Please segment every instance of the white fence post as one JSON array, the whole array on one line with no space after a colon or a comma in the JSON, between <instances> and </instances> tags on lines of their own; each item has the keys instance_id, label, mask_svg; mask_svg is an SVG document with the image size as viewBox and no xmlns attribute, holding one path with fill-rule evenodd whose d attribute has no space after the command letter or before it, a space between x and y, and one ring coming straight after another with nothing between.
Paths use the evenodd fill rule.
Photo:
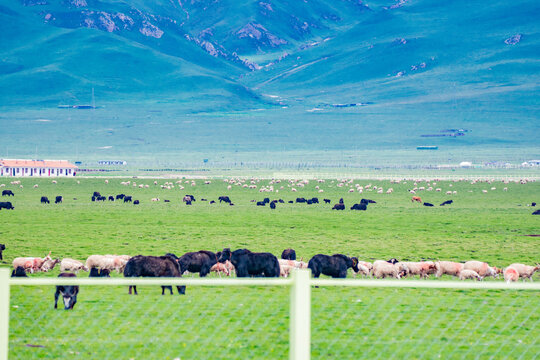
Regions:
<instances>
[{"instance_id":1,"label":"white fence post","mask_svg":"<svg viewBox=\"0 0 540 360\"><path fill-rule=\"evenodd\" d=\"M0 360L8 360L9 329L9 313L10 291L10 286L9 282L10 276L10 272L8 268L2 268L0 271Z\"/></svg>"},{"instance_id":2,"label":"white fence post","mask_svg":"<svg viewBox=\"0 0 540 360\"><path fill-rule=\"evenodd\" d=\"M291 288L290 321L290 341L289 360L310 360L311 344L311 293L310 278L311 270L307 269L297 269L293 271L293 284Z\"/></svg>"}]
</instances>

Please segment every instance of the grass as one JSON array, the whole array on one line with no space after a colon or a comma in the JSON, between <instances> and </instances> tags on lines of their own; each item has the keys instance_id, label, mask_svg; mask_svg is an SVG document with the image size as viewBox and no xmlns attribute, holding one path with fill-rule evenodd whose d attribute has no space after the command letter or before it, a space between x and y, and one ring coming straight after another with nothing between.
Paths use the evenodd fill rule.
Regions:
<instances>
[{"instance_id":1,"label":"grass","mask_svg":"<svg viewBox=\"0 0 540 360\"><path fill-rule=\"evenodd\" d=\"M318 253L344 253L367 260L394 257L411 260L430 259L462 261L479 259L502 268L515 261L530 264L540 261L539 239L523 235L540 234L540 222L527 205L539 199L540 187L538 183L519 184L451 182L437 182L442 192L419 192L423 199L436 205L450 198L455 201L451 206L429 208L410 202L412 184L391 184L387 181L357 180L353 182L394 188L393 194L351 193L330 179L322 185L314 181L292 193L286 181L273 185L280 193L263 193L233 185L230 191L221 179L204 186L200 179L194 187L184 183L185 189L163 190L150 179L129 179L150 187L142 189L119 185L124 179L111 179L108 185L102 179L58 179L58 184L52 184L50 179L22 179L23 189L5 182L14 192L14 211L1 211L0 236L7 249L3 252L7 267L16 256L43 256L51 249L53 257L68 257L83 260L89 255L105 253L159 255L169 252L180 254L188 251L246 247L254 251L270 251L278 256L284 248L293 247L304 261ZM13 286L11 298L10 358L56 358L68 356L79 358L286 358L288 349L288 290L284 288L223 288L189 287L186 296L161 296L158 288L142 287L138 297L129 297L125 288L109 287L82 287L75 311L52 310L54 288ZM354 358L361 354L372 357L413 358L462 358L466 356L501 358L533 358L540 355L540 339L533 329L538 326L538 294L532 292L406 289L360 289L321 288L312 290L312 350L314 358ZM331 205L279 204L276 210L257 206L249 201L266 197L288 200L314 196L331 199L333 204L342 196L348 208L363 197L377 200L366 212L330 211ZM142 201L139 206L117 202L93 203L90 199L93 190L109 195L124 193ZM38 199L42 196L64 195L63 204L41 205ZM236 206L210 204L199 199L216 200L219 195L229 195ZM180 202L184 194L192 194L198 199L192 207ZM57 276L57 270L34 276ZM446 190L457 190L457 195L445 196ZM320 195L314 186L320 186L325 192ZM159 197L161 202L150 202L152 197ZM265 179L257 186L270 185ZM45 347L30 347L26 344L41 345Z\"/></svg>"}]
</instances>

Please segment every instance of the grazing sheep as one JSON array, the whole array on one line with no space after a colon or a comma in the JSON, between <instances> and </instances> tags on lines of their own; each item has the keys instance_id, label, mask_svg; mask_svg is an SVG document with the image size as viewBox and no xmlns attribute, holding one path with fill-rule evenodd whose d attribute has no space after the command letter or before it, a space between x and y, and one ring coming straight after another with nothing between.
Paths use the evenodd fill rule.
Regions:
<instances>
[{"instance_id":1,"label":"grazing sheep","mask_svg":"<svg viewBox=\"0 0 540 360\"><path fill-rule=\"evenodd\" d=\"M478 273L473 270L462 270L460 273L459 278L460 280L471 279L476 279L477 281L481 281L482 279L482 278Z\"/></svg>"},{"instance_id":2,"label":"grazing sheep","mask_svg":"<svg viewBox=\"0 0 540 360\"><path fill-rule=\"evenodd\" d=\"M490 267L487 263L478 261L469 261L464 264L463 270L472 270L476 272L477 274L483 278L489 276L496 278L501 271L501 270L495 267Z\"/></svg>"},{"instance_id":3,"label":"grazing sheep","mask_svg":"<svg viewBox=\"0 0 540 360\"><path fill-rule=\"evenodd\" d=\"M12 263L14 269L15 269L19 266L23 267L26 270L30 270L32 274L35 271L39 271L41 268L44 262L51 259L50 254L51 256L51 252L49 252L49 253L46 257L42 258L32 257L23 257L15 258Z\"/></svg>"},{"instance_id":4,"label":"grazing sheep","mask_svg":"<svg viewBox=\"0 0 540 360\"><path fill-rule=\"evenodd\" d=\"M126 264L131 257L127 255L90 255L86 261L86 268L89 269L96 267L102 269L115 270L118 272L122 272Z\"/></svg>"},{"instance_id":5,"label":"grazing sheep","mask_svg":"<svg viewBox=\"0 0 540 360\"><path fill-rule=\"evenodd\" d=\"M442 276L443 275L449 275L459 277L460 272L463 270L464 264L455 262L447 261L439 261L435 263L437 271L436 270L435 276L438 278Z\"/></svg>"},{"instance_id":6,"label":"grazing sheep","mask_svg":"<svg viewBox=\"0 0 540 360\"><path fill-rule=\"evenodd\" d=\"M518 263L515 263L508 266L518 271L519 275L519 277L523 278L527 278L531 281L532 281L532 277L536 271L540 271L540 265L538 264L535 266L531 266Z\"/></svg>"},{"instance_id":7,"label":"grazing sheep","mask_svg":"<svg viewBox=\"0 0 540 360\"><path fill-rule=\"evenodd\" d=\"M69 258L63 258L60 264L60 271L63 272L68 271L72 271L77 272L81 270L86 271L88 271L88 269L82 262Z\"/></svg>"},{"instance_id":8,"label":"grazing sheep","mask_svg":"<svg viewBox=\"0 0 540 360\"><path fill-rule=\"evenodd\" d=\"M222 273L226 275L226 276L230 276L232 272L234 269L234 267L231 262L227 260L225 263L219 263L214 264L210 270L212 272L217 272L220 277Z\"/></svg>"},{"instance_id":9,"label":"grazing sheep","mask_svg":"<svg viewBox=\"0 0 540 360\"><path fill-rule=\"evenodd\" d=\"M511 266L510 266L505 269L504 270L504 279L507 283L514 282L518 281L518 280L520 276L519 271Z\"/></svg>"},{"instance_id":10,"label":"grazing sheep","mask_svg":"<svg viewBox=\"0 0 540 360\"><path fill-rule=\"evenodd\" d=\"M430 261L424 262L403 262L407 269L407 275L413 276L417 275L423 279L427 279L430 274L434 274L436 271L436 266L434 262Z\"/></svg>"},{"instance_id":11,"label":"grazing sheep","mask_svg":"<svg viewBox=\"0 0 540 360\"><path fill-rule=\"evenodd\" d=\"M54 296L55 300L54 308L57 309L58 298L60 294L63 296L64 306L65 304L65 310L73 309L77 301L77 295L79 291L79 286L69 286L63 285L61 286L56 286L56 291ZM72 273L62 273L57 276L60 277L76 277L76 275Z\"/></svg>"},{"instance_id":12,"label":"grazing sheep","mask_svg":"<svg viewBox=\"0 0 540 360\"><path fill-rule=\"evenodd\" d=\"M376 260L373 264L373 268L372 272L374 277L378 278L382 278L391 277L398 279L407 273L406 266L400 263L393 264L384 260Z\"/></svg>"},{"instance_id":13,"label":"grazing sheep","mask_svg":"<svg viewBox=\"0 0 540 360\"><path fill-rule=\"evenodd\" d=\"M44 262L41 267L40 271L45 272L47 272L55 268L56 264L60 262L60 259L56 258L57 259L51 259L44 261Z\"/></svg>"}]
</instances>

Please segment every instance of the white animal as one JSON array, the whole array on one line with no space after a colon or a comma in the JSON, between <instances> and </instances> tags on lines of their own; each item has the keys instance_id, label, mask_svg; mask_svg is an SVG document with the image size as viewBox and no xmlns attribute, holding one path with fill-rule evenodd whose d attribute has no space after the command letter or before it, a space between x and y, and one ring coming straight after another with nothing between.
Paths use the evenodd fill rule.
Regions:
<instances>
[{"instance_id":1,"label":"white animal","mask_svg":"<svg viewBox=\"0 0 540 360\"><path fill-rule=\"evenodd\" d=\"M460 281L461 280L470 279L476 279L477 281L481 281L482 279L482 278L478 273L473 270L462 270L459 276Z\"/></svg>"},{"instance_id":2,"label":"white animal","mask_svg":"<svg viewBox=\"0 0 540 360\"><path fill-rule=\"evenodd\" d=\"M60 264L60 269L62 272L67 271L72 271L77 272L81 270L85 271L89 271L87 267L81 262L70 258L63 258Z\"/></svg>"}]
</instances>

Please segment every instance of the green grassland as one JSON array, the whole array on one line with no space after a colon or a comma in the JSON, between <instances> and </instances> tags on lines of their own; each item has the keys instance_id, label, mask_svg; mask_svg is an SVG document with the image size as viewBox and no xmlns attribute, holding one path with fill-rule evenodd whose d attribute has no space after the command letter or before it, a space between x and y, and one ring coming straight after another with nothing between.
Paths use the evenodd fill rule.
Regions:
<instances>
[{"instance_id":1,"label":"green grassland","mask_svg":"<svg viewBox=\"0 0 540 360\"><path fill-rule=\"evenodd\" d=\"M0 242L6 244L5 267L17 256L43 256L50 250L53 257L83 259L92 254L160 255L168 252L181 253L203 249L216 251L226 247L266 251L279 255L284 248L293 247L304 261L318 253L342 253L368 260L395 257L402 260L436 259L462 261L477 259L501 267L517 262L532 264L540 260L540 240L526 235L540 234L540 220L527 205L539 199L540 184L437 182L443 192L418 192L423 199L436 205L432 209L410 201L413 181L391 185L389 181L355 180L352 184L369 184L395 189L392 194L348 192L349 187L338 187L335 179L322 184L312 181L292 192L286 180L272 186L280 193L264 193L234 185L230 191L224 181L213 179L208 186L198 179L195 186L183 183L184 189L161 189L162 179L126 179L78 179L59 179L56 185L49 179L21 179L23 188L2 180L16 195L8 200L16 206L14 211L1 211ZM156 358L163 359L238 358L286 358L288 349L289 297L285 287L188 287L186 296L161 296L159 288L141 287L139 296L128 296L124 287L83 287L74 311L53 310L53 287L13 286L11 291L10 358ZM363 355L373 358L536 358L540 353L538 297L537 292L406 289L322 288L312 290L312 350L314 358L356 358ZM332 205L279 204L276 210L257 206L250 200L309 197L330 198L333 204L343 197L348 210L340 212L330 210ZM125 193L142 202L138 206L116 202L95 203L90 200L93 190L108 195ZM363 197L376 200L365 212L352 212L348 208ZM235 205L210 204L199 199L217 200L219 195L229 195ZM56 194L65 197L62 204L41 205L39 199L43 194L53 201ZM150 186L144 189L122 186L119 182L129 180ZM180 202L185 194L193 194L197 200L191 207ZM440 208L438 203L453 198L454 204ZM57 276L59 269L52 272L32 276ZM447 190L457 190L457 195L444 195ZM268 180L261 180L256 186L270 185ZM318 194L316 185L325 192Z\"/></svg>"}]
</instances>

